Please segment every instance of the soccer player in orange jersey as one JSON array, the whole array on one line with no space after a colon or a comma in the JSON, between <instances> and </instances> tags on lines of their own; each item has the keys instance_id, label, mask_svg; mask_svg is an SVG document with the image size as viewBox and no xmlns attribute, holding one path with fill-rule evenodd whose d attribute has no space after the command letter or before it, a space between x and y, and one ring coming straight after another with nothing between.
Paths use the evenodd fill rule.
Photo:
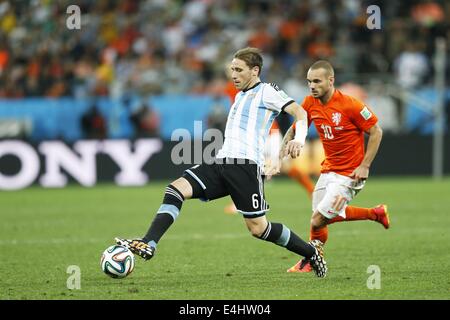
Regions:
<instances>
[{"instance_id":1,"label":"soccer player in orange jersey","mask_svg":"<svg viewBox=\"0 0 450 320\"><path fill-rule=\"evenodd\" d=\"M374 208L360 208L347 205L364 186L369 174L369 168L378 150L382 137L382 131L377 123L378 119L371 109L363 103L352 97L344 94L334 88L334 70L329 62L321 60L312 65L307 74L307 79L311 94L304 99L302 106L308 114L308 125L313 122L318 132L325 151L325 159L322 164L321 174L313 192L312 207L313 212L311 222L310 239L323 247L328 237L328 230L327 225L335 222L361 220L371 220L381 223L387 230L390 224L386 205L380 205ZM288 270L288 272L307 272L311 271L308 261L304 259ZM280 154L281 158L286 152L284 145L294 137L295 125L288 130L285 136ZM364 133L369 135L366 153L364 149Z\"/></svg>"}]
</instances>

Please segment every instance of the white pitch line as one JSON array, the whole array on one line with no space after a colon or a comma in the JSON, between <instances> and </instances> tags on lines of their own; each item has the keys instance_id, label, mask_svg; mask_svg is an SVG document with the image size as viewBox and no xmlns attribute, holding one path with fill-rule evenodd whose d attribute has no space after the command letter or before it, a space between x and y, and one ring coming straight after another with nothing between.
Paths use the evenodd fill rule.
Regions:
<instances>
[{"instance_id":1,"label":"white pitch line","mask_svg":"<svg viewBox=\"0 0 450 320\"><path fill-rule=\"evenodd\" d=\"M104 243L109 239L101 238L51 238L49 239L0 239L0 245L6 246L7 245L47 245L45 244L54 245L76 243ZM194 233L196 234L178 235L169 235L163 238L166 240L214 240L231 239L246 238L251 236L248 234L221 234L209 235ZM115 239L111 238L111 242Z\"/></svg>"},{"instance_id":2,"label":"white pitch line","mask_svg":"<svg viewBox=\"0 0 450 320\"><path fill-rule=\"evenodd\" d=\"M0 246L19 245L49 245L72 244L81 244L106 243L109 239L112 243L114 239L102 238L51 238L47 239L0 239ZM212 240L222 240L231 239L229 240L238 239L251 238L250 233L229 233L209 235L208 234L192 233L194 234L178 235L167 235L162 240ZM332 235L340 236L347 235L345 236L351 235L352 236L361 235L363 232L359 230L343 231L345 230L337 230L332 232ZM416 231L420 233L424 233L433 232L433 229L421 229ZM378 233L378 231L374 230L369 231L365 230L364 235ZM305 233L300 235L304 240L309 236ZM380 230L380 237L381 233L385 230ZM132 236L127 238L133 238Z\"/></svg>"}]
</instances>

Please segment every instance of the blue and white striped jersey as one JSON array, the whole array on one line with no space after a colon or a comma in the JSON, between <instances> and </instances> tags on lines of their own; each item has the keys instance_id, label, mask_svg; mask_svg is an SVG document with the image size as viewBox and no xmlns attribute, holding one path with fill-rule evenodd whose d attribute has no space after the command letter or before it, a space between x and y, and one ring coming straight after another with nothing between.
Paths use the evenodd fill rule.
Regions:
<instances>
[{"instance_id":1,"label":"blue and white striped jersey","mask_svg":"<svg viewBox=\"0 0 450 320\"><path fill-rule=\"evenodd\" d=\"M264 166L264 155L265 143L274 119L281 111L284 107L295 101L273 84L259 82L251 88L240 92L236 95L235 101L230 110L227 121L225 132L225 138L223 146L217 155L217 158L231 158L248 159L254 161L260 166Z\"/></svg>"}]
</instances>

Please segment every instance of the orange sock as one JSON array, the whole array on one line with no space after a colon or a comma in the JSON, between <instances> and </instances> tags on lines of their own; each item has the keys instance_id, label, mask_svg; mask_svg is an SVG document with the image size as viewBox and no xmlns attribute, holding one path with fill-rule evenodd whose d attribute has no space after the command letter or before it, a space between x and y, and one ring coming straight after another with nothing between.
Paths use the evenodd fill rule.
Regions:
<instances>
[{"instance_id":1,"label":"orange sock","mask_svg":"<svg viewBox=\"0 0 450 320\"><path fill-rule=\"evenodd\" d=\"M314 190L314 184L309 175L305 173L294 167L293 167L289 170L288 174L290 177L294 179L306 189L310 196L311 196Z\"/></svg>"},{"instance_id":2,"label":"orange sock","mask_svg":"<svg viewBox=\"0 0 450 320\"><path fill-rule=\"evenodd\" d=\"M310 240L319 240L324 244L325 244L328 238L328 229L326 225L325 227L318 229L314 230L311 226L310 233Z\"/></svg>"},{"instance_id":3,"label":"orange sock","mask_svg":"<svg viewBox=\"0 0 450 320\"><path fill-rule=\"evenodd\" d=\"M337 216L334 218L330 220L328 224L331 224L337 222L347 221L366 220L376 220L376 216L374 212L373 214L373 209L369 208L362 208L350 206L347 206L346 211L345 209L346 217L346 218L340 217L342 216Z\"/></svg>"}]
</instances>

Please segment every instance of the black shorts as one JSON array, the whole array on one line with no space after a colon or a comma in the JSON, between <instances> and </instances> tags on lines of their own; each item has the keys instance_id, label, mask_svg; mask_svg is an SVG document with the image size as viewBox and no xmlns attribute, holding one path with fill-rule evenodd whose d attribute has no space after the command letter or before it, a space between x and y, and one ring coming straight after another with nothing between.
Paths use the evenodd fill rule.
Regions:
<instances>
[{"instance_id":1,"label":"black shorts","mask_svg":"<svg viewBox=\"0 0 450 320\"><path fill-rule=\"evenodd\" d=\"M261 168L257 164L250 160L225 158L223 164L219 163L197 165L185 171L183 175L191 184L198 183L204 191L204 200L214 200L225 196L230 195L239 212L247 218L253 218L263 216L269 210L269 206L265 200L264 195L264 182Z\"/></svg>"}]
</instances>

